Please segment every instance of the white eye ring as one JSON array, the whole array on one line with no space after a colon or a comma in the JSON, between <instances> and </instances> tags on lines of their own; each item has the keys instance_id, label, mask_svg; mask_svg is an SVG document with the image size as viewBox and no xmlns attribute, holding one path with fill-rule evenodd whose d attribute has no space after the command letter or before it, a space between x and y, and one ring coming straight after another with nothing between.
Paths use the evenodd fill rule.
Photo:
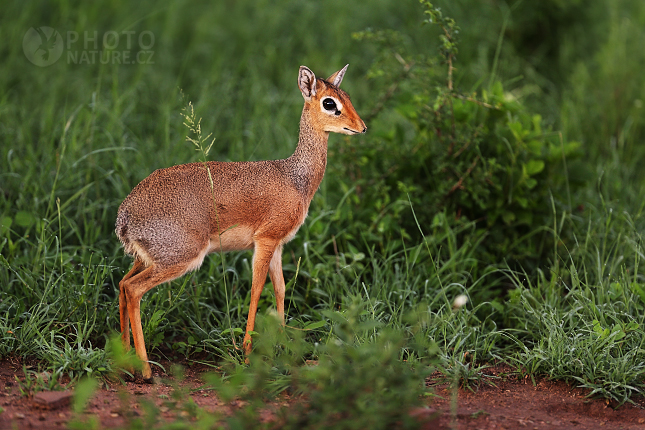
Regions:
<instances>
[{"instance_id":1,"label":"white eye ring","mask_svg":"<svg viewBox=\"0 0 645 430\"><path fill-rule=\"evenodd\" d=\"M336 98L332 96L325 96L321 98L320 103L321 110L325 113L329 115L339 115L341 111L343 106L341 102ZM334 101L335 105L335 109L331 110L326 109L323 104L323 102L328 99L330 99Z\"/></svg>"}]
</instances>

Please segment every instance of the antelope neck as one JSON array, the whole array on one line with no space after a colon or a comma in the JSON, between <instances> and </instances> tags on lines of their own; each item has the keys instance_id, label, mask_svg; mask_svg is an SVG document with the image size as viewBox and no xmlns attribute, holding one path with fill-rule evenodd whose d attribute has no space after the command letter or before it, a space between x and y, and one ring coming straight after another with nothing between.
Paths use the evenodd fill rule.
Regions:
<instances>
[{"instance_id":1,"label":"antelope neck","mask_svg":"<svg viewBox=\"0 0 645 430\"><path fill-rule=\"evenodd\" d=\"M317 190L323 178L326 166L327 156L327 144L329 133L315 128L307 107L304 107L301 119L298 144L292 156L285 160L290 175L296 187L300 193L310 201Z\"/></svg>"}]
</instances>

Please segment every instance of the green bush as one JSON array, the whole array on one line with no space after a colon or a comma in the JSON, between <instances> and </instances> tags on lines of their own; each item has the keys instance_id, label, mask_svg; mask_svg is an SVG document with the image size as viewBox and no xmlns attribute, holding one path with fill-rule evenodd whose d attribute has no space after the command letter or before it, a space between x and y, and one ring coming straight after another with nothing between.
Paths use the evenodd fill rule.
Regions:
<instances>
[{"instance_id":1,"label":"green bush","mask_svg":"<svg viewBox=\"0 0 645 430\"><path fill-rule=\"evenodd\" d=\"M350 242L363 240L381 242L387 237L409 239L414 243L420 235L436 235L448 226L461 231L456 246L480 242L475 254L480 269L488 265L503 266L505 262L527 268L552 252L553 235L549 228L555 207L570 208L566 161L578 154L579 143L563 141L560 134L543 125L540 115L531 113L498 82L479 91L463 92L456 89L456 61L459 27L429 3L424 3L429 22L440 25L440 56L415 56L407 54L405 35L392 31L367 31L356 34L356 38L379 46L381 54L372 64L368 76L382 95L367 117L369 133L361 139L347 140L334 156L342 160L331 167L334 178L348 178L352 181L338 180L347 193L354 187L356 191L348 194L353 210L338 214L341 225L350 231L344 235Z\"/></svg>"},{"instance_id":2,"label":"green bush","mask_svg":"<svg viewBox=\"0 0 645 430\"><path fill-rule=\"evenodd\" d=\"M258 417L262 410L270 410L266 402L275 392L289 391L293 404L273 409L280 428L295 429L355 429L359 428L382 429L399 428L406 429L419 428L421 423L412 416L411 411L424 406L425 377L433 371L431 365L437 362L438 350L422 333L422 322L412 315L411 330L385 328L381 322L371 318L365 301L360 297L349 298L341 311L325 311L333 331L327 340L313 345L304 339L303 332L290 327L282 328L277 319L261 316L258 320L259 332L249 367L235 365L223 375L211 375L208 379L224 400L242 399L243 406L226 419L230 428L246 428L258 425ZM276 423L265 423L267 428L275 428ZM305 359L311 357L316 359L305 364Z\"/></svg>"}]
</instances>

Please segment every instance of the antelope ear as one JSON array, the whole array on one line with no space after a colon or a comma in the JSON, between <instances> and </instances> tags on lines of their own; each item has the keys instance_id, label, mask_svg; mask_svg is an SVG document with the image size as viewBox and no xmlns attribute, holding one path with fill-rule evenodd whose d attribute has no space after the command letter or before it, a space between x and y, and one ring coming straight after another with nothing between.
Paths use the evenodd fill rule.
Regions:
<instances>
[{"instance_id":1,"label":"antelope ear","mask_svg":"<svg viewBox=\"0 0 645 430\"><path fill-rule=\"evenodd\" d=\"M304 98L308 100L316 94L316 76L310 69L305 66L300 66L298 80L298 85L301 91Z\"/></svg>"},{"instance_id":2,"label":"antelope ear","mask_svg":"<svg viewBox=\"0 0 645 430\"><path fill-rule=\"evenodd\" d=\"M329 82L333 84L334 86L339 87L342 81L349 64L348 63L345 67L330 76L327 80Z\"/></svg>"}]
</instances>

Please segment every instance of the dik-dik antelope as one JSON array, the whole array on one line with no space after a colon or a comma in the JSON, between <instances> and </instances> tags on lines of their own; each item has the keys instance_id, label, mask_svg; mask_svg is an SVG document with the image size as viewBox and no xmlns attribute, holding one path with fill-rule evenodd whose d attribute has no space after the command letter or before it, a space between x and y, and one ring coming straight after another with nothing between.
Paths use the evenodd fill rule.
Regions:
<instances>
[{"instance_id":1,"label":"dik-dik antelope","mask_svg":"<svg viewBox=\"0 0 645 430\"><path fill-rule=\"evenodd\" d=\"M116 233L126 252L134 257L133 267L119 283L119 299L121 338L126 350L130 348L130 323L136 352L143 363L142 373L145 380L150 381L152 376L146 352L140 317L140 302L143 295L155 286L172 280L200 267L206 255L210 253L253 249L253 271L250 306L243 349L247 355L251 350L251 338L249 332L253 331L258 303L268 272L274 288L278 315L284 323L285 282L283 277L281 256L283 245L292 239L304 221L311 201L321 182L326 168L328 136L330 132L352 135L366 132L366 126L355 110L347 93L339 88L348 65L324 80L317 78L309 68L301 65L297 83L304 98L297 148L288 159L251 162L220 162L192 163L157 170L138 184L119 207L116 223Z\"/></svg>"}]
</instances>

